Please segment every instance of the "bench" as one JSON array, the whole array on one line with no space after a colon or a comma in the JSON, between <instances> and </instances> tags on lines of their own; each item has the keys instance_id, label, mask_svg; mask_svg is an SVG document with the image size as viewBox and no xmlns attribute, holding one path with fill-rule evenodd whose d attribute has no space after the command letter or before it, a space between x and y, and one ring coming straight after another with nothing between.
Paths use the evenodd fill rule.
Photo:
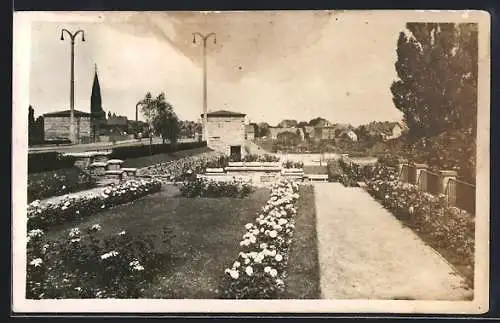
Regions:
<instances>
[{"instance_id":1,"label":"bench","mask_svg":"<svg viewBox=\"0 0 500 323\"><path fill-rule=\"evenodd\" d=\"M242 167L234 166L229 166L225 168L226 172L237 171L237 172L246 171L262 171L266 172L273 171L277 172L281 171L281 168L279 167L256 167L240 166Z\"/></svg>"},{"instance_id":2,"label":"bench","mask_svg":"<svg viewBox=\"0 0 500 323\"><path fill-rule=\"evenodd\" d=\"M244 165L244 163L242 162L228 162L228 166L231 167L243 167Z\"/></svg>"},{"instance_id":3,"label":"bench","mask_svg":"<svg viewBox=\"0 0 500 323\"><path fill-rule=\"evenodd\" d=\"M206 168L205 173L224 173L224 169L222 168Z\"/></svg>"},{"instance_id":4,"label":"bench","mask_svg":"<svg viewBox=\"0 0 500 323\"><path fill-rule=\"evenodd\" d=\"M115 159L111 159L106 162L107 166L106 165L107 170L119 170L121 166L124 162L123 160Z\"/></svg>"},{"instance_id":5,"label":"bench","mask_svg":"<svg viewBox=\"0 0 500 323\"><path fill-rule=\"evenodd\" d=\"M295 174L302 173L303 175L304 171L304 170L300 168L290 168L288 169L286 168L282 170L282 173L285 174Z\"/></svg>"},{"instance_id":6,"label":"bench","mask_svg":"<svg viewBox=\"0 0 500 323\"><path fill-rule=\"evenodd\" d=\"M304 177L307 177L309 180L314 181L328 181L328 175L326 174L309 174Z\"/></svg>"},{"instance_id":7,"label":"bench","mask_svg":"<svg viewBox=\"0 0 500 323\"><path fill-rule=\"evenodd\" d=\"M106 177L111 178L120 179L120 181L123 177L124 171L122 170L106 170L105 173Z\"/></svg>"},{"instance_id":8,"label":"bench","mask_svg":"<svg viewBox=\"0 0 500 323\"><path fill-rule=\"evenodd\" d=\"M105 174L107 164L103 162L95 162L91 164L90 163L89 167L91 174L96 175L101 175Z\"/></svg>"}]
</instances>

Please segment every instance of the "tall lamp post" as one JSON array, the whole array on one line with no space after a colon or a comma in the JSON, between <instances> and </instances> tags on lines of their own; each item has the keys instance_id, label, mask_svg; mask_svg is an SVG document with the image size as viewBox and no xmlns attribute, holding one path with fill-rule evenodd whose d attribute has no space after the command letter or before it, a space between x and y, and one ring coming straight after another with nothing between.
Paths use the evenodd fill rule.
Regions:
<instances>
[{"instance_id":1,"label":"tall lamp post","mask_svg":"<svg viewBox=\"0 0 500 323\"><path fill-rule=\"evenodd\" d=\"M75 136L74 121L74 50L75 40L78 34L82 34L82 42L85 42L84 31L82 30L78 30L74 33L72 33L66 29L61 29L61 35L60 39L64 41L64 35L65 31L69 36L71 41L71 65L70 88L70 139L73 144L76 140Z\"/></svg>"},{"instance_id":2,"label":"tall lamp post","mask_svg":"<svg viewBox=\"0 0 500 323\"><path fill-rule=\"evenodd\" d=\"M203 47L203 130L204 140L208 142L207 121L207 85L206 52L207 42L210 37L213 36L214 45L216 42L216 35L214 32L204 35L198 32L196 32L192 34L193 36L193 44L196 44L196 36L200 36L198 37L201 38Z\"/></svg>"},{"instance_id":3,"label":"tall lamp post","mask_svg":"<svg viewBox=\"0 0 500 323\"><path fill-rule=\"evenodd\" d=\"M135 113L136 129L136 135L138 138L136 139L139 139L142 141L142 137L140 138L139 137L138 135L139 133L138 115L138 109L140 105L141 107L142 103L143 102L138 102L136 105Z\"/></svg>"}]
</instances>

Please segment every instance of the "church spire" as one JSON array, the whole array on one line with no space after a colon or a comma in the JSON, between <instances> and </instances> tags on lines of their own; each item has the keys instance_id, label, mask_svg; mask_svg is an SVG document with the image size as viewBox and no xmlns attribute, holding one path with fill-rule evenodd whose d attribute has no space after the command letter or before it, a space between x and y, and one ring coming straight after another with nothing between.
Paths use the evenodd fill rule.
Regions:
<instances>
[{"instance_id":1,"label":"church spire","mask_svg":"<svg viewBox=\"0 0 500 323\"><path fill-rule=\"evenodd\" d=\"M105 114L102 108L102 103L101 92L97 71L97 66L95 63L95 71L92 89L91 96L91 113L94 117L99 118L100 118L106 115Z\"/></svg>"}]
</instances>

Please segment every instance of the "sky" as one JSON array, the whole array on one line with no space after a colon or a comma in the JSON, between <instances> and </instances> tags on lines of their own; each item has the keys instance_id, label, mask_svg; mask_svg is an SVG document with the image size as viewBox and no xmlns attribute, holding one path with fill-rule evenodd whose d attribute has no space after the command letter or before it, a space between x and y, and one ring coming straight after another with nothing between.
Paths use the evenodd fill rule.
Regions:
<instances>
[{"instance_id":1,"label":"sky","mask_svg":"<svg viewBox=\"0 0 500 323\"><path fill-rule=\"evenodd\" d=\"M82 28L85 32L85 42L78 36L75 43L75 109L90 112L90 97L95 64L101 87L103 109L134 120L136 103L149 91L154 95L164 92L181 120L198 120L202 111L202 46L197 38L197 44L193 44L192 32L216 32L217 44L210 38L207 44L208 111L227 110L246 113L248 122L267 122L273 125L284 119L307 121L319 116L336 123L366 124L372 121L400 121L403 115L394 106L390 89L391 83L398 78L395 69L397 39L405 27L404 16L399 17L374 12L370 13L319 11L278 11L274 12L155 12L101 13L98 19L33 22L31 32L30 103L35 110L35 117L44 113L69 109L70 97L70 42L66 34L64 42L60 40L61 28L75 31Z\"/></svg>"}]
</instances>

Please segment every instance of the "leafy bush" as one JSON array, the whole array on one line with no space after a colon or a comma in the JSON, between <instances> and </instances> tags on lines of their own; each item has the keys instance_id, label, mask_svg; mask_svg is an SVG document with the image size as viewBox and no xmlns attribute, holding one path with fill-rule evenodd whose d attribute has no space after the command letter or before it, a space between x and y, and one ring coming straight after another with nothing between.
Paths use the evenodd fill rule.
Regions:
<instances>
[{"instance_id":1,"label":"leafy bush","mask_svg":"<svg viewBox=\"0 0 500 323\"><path fill-rule=\"evenodd\" d=\"M449 261L458 266L465 266L470 269L474 267L474 231L475 225L473 216L465 211L447 205L445 195L434 196L419 190L417 186L405 183L401 183L398 179L398 169L379 164L375 168L373 177L367 181L367 189L370 194L397 217L416 231L426 236L426 242L439 251L444 251Z\"/></svg>"},{"instance_id":2,"label":"leafy bush","mask_svg":"<svg viewBox=\"0 0 500 323\"><path fill-rule=\"evenodd\" d=\"M288 169L292 168L299 169L303 168L304 164L302 163L304 162L298 161L299 162L288 160L284 163L283 162L283 167Z\"/></svg>"},{"instance_id":3,"label":"leafy bush","mask_svg":"<svg viewBox=\"0 0 500 323\"><path fill-rule=\"evenodd\" d=\"M71 229L67 237L56 239L51 241L44 239L43 231L38 229L32 230L28 233L27 254L27 277L26 294L28 299L95 298L139 298L152 281L162 266L164 255L158 255L155 251L153 241L150 237L142 235L138 236L130 235L123 231L111 236L100 235L101 225L94 224L82 232L77 228Z\"/></svg>"},{"instance_id":4,"label":"leafy bush","mask_svg":"<svg viewBox=\"0 0 500 323\"><path fill-rule=\"evenodd\" d=\"M31 174L28 175L28 202L31 202L37 199L42 199L53 196L58 196L96 187L97 183L95 179L88 174L83 172L77 167L70 168L53 171Z\"/></svg>"},{"instance_id":5,"label":"leafy bush","mask_svg":"<svg viewBox=\"0 0 500 323\"><path fill-rule=\"evenodd\" d=\"M299 197L297 184L284 180L272 186L271 196L254 223L248 223L245 227L246 231L240 244L241 251L231 267L225 270L225 291L224 298L237 299L267 299L278 298L285 288L285 279L287 275L288 255L295 225L294 217L296 213L296 203Z\"/></svg>"},{"instance_id":6,"label":"leafy bush","mask_svg":"<svg viewBox=\"0 0 500 323\"><path fill-rule=\"evenodd\" d=\"M279 162L280 158L277 156L276 156L269 154L248 154L243 157L243 162Z\"/></svg>"},{"instance_id":7,"label":"leafy bush","mask_svg":"<svg viewBox=\"0 0 500 323\"><path fill-rule=\"evenodd\" d=\"M131 180L119 185L111 185L103 190L100 195L95 194L85 195L75 197L69 196L55 203L42 204L37 199L28 205L28 229L41 229L45 230L52 226L73 220L87 217L107 208L126 203L161 190L161 182L155 179L150 180Z\"/></svg>"},{"instance_id":8,"label":"leafy bush","mask_svg":"<svg viewBox=\"0 0 500 323\"><path fill-rule=\"evenodd\" d=\"M209 180L200 178L193 181L189 181L182 184L180 191L182 196L191 198L198 197L206 197L211 198L216 197L220 197L243 198L249 195L253 190L250 184L244 182L235 180L228 182Z\"/></svg>"},{"instance_id":9,"label":"leafy bush","mask_svg":"<svg viewBox=\"0 0 500 323\"><path fill-rule=\"evenodd\" d=\"M341 167L340 168L339 161L337 160L329 160L327 163L328 180L331 182L343 182L344 180L343 178L344 174Z\"/></svg>"},{"instance_id":10,"label":"leafy bush","mask_svg":"<svg viewBox=\"0 0 500 323\"><path fill-rule=\"evenodd\" d=\"M110 156L111 159L121 159L123 160L127 159L140 157L157 154L166 153L170 153L175 151L192 149L204 147L206 146L206 142L184 142L180 143L176 143L175 145L169 144L138 145L133 146L115 147L112 152Z\"/></svg>"},{"instance_id":11,"label":"leafy bush","mask_svg":"<svg viewBox=\"0 0 500 323\"><path fill-rule=\"evenodd\" d=\"M215 160L209 160L206 164L206 168L224 168L228 166L229 161L229 157L227 156L218 156L220 157L213 159Z\"/></svg>"},{"instance_id":12,"label":"leafy bush","mask_svg":"<svg viewBox=\"0 0 500 323\"><path fill-rule=\"evenodd\" d=\"M221 158L221 154L217 152L208 152L196 156L192 156L169 162L152 165L140 170L140 175L143 176L159 177L166 178L172 181L183 181L196 179L196 174L200 174L204 172L208 166L206 165L218 165L219 162L223 163L227 162L225 158Z\"/></svg>"},{"instance_id":13,"label":"leafy bush","mask_svg":"<svg viewBox=\"0 0 500 323\"><path fill-rule=\"evenodd\" d=\"M58 152L48 151L50 152L46 152L28 153L28 173L36 173L50 171L67 168L70 168L74 166L76 158L72 156L65 156Z\"/></svg>"}]
</instances>

